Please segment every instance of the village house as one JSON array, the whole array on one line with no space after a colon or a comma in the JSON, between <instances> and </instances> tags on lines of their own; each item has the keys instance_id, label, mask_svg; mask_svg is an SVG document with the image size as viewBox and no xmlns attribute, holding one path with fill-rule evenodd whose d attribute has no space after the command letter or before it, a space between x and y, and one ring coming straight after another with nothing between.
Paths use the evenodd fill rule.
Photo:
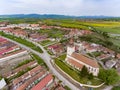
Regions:
<instances>
[{"instance_id":1,"label":"village house","mask_svg":"<svg viewBox=\"0 0 120 90\"><path fill-rule=\"evenodd\" d=\"M44 40L47 40L47 35L42 35L36 33L28 35L30 36L29 39L36 42L40 42Z\"/></svg>"},{"instance_id":2,"label":"village house","mask_svg":"<svg viewBox=\"0 0 120 90\"><path fill-rule=\"evenodd\" d=\"M112 50L107 48L103 47L103 52L109 54L113 57L115 57L115 51Z\"/></svg>"},{"instance_id":3,"label":"village house","mask_svg":"<svg viewBox=\"0 0 120 90\"><path fill-rule=\"evenodd\" d=\"M63 46L61 45L63 44L56 44L48 46L48 48L46 48L52 52L52 53L56 55L61 55L64 51L65 53L65 50Z\"/></svg>"},{"instance_id":4,"label":"village house","mask_svg":"<svg viewBox=\"0 0 120 90\"><path fill-rule=\"evenodd\" d=\"M109 69L110 69L115 66L117 62L114 60L109 60L105 62L105 66Z\"/></svg>"},{"instance_id":5,"label":"village house","mask_svg":"<svg viewBox=\"0 0 120 90\"><path fill-rule=\"evenodd\" d=\"M68 33L69 37L77 36L82 35L80 30L76 29L72 29L69 33L69 35Z\"/></svg>"},{"instance_id":6,"label":"village house","mask_svg":"<svg viewBox=\"0 0 120 90\"><path fill-rule=\"evenodd\" d=\"M1 28L0 31L2 31L8 34L13 34L11 33L15 30L12 28Z\"/></svg>"},{"instance_id":7,"label":"village house","mask_svg":"<svg viewBox=\"0 0 120 90\"><path fill-rule=\"evenodd\" d=\"M81 35L86 35L94 33L90 30L79 30L81 31Z\"/></svg>"},{"instance_id":8,"label":"village house","mask_svg":"<svg viewBox=\"0 0 120 90\"><path fill-rule=\"evenodd\" d=\"M118 60L115 66L116 69L119 75L120 75L120 60Z\"/></svg>"},{"instance_id":9,"label":"village house","mask_svg":"<svg viewBox=\"0 0 120 90\"><path fill-rule=\"evenodd\" d=\"M18 27L22 29L26 29L25 28L30 26L30 24L23 23L21 24L10 24L6 26L9 28L13 28Z\"/></svg>"},{"instance_id":10,"label":"village house","mask_svg":"<svg viewBox=\"0 0 120 90\"><path fill-rule=\"evenodd\" d=\"M99 45L92 43L92 44L85 42L77 42L79 43L75 43L75 45L79 50L80 51L85 51L86 53L90 53L98 51L99 53L100 49L100 45Z\"/></svg>"},{"instance_id":11,"label":"village house","mask_svg":"<svg viewBox=\"0 0 120 90\"><path fill-rule=\"evenodd\" d=\"M116 57L120 60L120 53L119 55L118 53Z\"/></svg>"},{"instance_id":12,"label":"village house","mask_svg":"<svg viewBox=\"0 0 120 90\"><path fill-rule=\"evenodd\" d=\"M52 26L43 25L39 28L42 29L52 29L54 27Z\"/></svg>"},{"instance_id":13,"label":"village house","mask_svg":"<svg viewBox=\"0 0 120 90\"><path fill-rule=\"evenodd\" d=\"M10 23L6 22L0 22L0 27L4 27L8 25Z\"/></svg>"},{"instance_id":14,"label":"village house","mask_svg":"<svg viewBox=\"0 0 120 90\"><path fill-rule=\"evenodd\" d=\"M38 65L32 69L21 76L13 80L12 90L40 90L47 89L47 86L51 84L52 82L53 84L53 78L52 74L48 72L45 68L39 65ZM30 64L34 63L36 62L32 62ZM24 66L22 66L18 69L22 69L20 68ZM28 64L27 65L28 67Z\"/></svg>"},{"instance_id":15,"label":"village house","mask_svg":"<svg viewBox=\"0 0 120 90\"><path fill-rule=\"evenodd\" d=\"M6 90L5 87L7 84L4 78L3 77L0 81L0 90L4 90L5 89Z\"/></svg>"},{"instance_id":16,"label":"village house","mask_svg":"<svg viewBox=\"0 0 120 90\"><path fill-rule=\"evenodd\" d=\"M41 25L37 24L30 24L31 27L39 27Z\"/></svg>"},{"instance_id":17,"label":"village house","mask_svg":"<svg viewBox=\"0 0 120 90\"><path fill-rule=\"evenodd\" d=\"M25 38L29 35L28 34L25 30L19 29L15 30L11 33L14 35L18 37Z\"/></svg>"},{"instance_id":18,"label":"village house","mask_svg":"<svg viewBox=\"0 0 120 90\"><path fill-rule=\"evenodd\" d=\"M35 86L30 90L47 90L47 86L49 86L53 81L53 79L52 74L49 74L44 78Z\"/></svg>"},{"instance_id":19,"label":"village house","mask_svg":"<svg viewBox=\"0 0 120 90\"><path fill-rule=\"evenodd\" d=\"M0 62L3 62L14 58L20 56L24 55L28 53L27 50L25 50L20 47L12 42L8 41L8 40L1 37L0 38Z\"/></svg>"}]
</instances>

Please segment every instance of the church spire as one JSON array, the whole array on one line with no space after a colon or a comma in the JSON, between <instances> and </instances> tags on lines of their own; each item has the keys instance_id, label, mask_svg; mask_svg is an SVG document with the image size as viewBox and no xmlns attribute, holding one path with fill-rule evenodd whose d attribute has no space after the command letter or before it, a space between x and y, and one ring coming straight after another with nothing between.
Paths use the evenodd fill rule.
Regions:
<instances>
[{"instance_id":1,"label":"church spire","mask_svg":"<svg viewBox=\"0 0 120 90\"><path fill-rule=\"evenodd\" d=\"M73 36L71 39L70 37L69 46L74 46L74 41Z\"/></svg>"}]
</instances>

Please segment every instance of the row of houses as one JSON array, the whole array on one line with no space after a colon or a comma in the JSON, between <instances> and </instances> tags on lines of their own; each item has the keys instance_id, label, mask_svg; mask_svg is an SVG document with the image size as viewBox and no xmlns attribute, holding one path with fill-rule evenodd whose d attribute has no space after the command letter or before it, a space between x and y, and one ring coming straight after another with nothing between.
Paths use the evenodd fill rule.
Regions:
<instances>
[{"instance_id":1,"label":"row of houses","mask_svg":"<svg viewBox=\"0 0 120 90\"><path fill-rule=\"evenodd\" d=\"M40 42L44 40L45 40L49 39L47 37L47 35L41 35L37 33L33 33L29 35L29 39L36 42Z\"/></svg>"},{"instance_id":2,"label":"row of houses","mask_svg":"<svg viewBox=\"0 0 120 90\"><path fill-rule=\"evenodd\" d=\"M4 61L6 59L7 60L8 56L10 60L10 57L13 58L23 52L26 52L26 50L25 49L23 49L20 47L12 42L11 42L4 38L6 38L0 37L0 62ZM23 53L23 54L25 54ZM12 57L11 57L12 56Z\"/></svg>"},{"instance_id":3,"label":"row of houses","mask_svg":"<svg viewBox=\"0 0 120 90\"><path fill-rule=\"evenodd\" d=\"M6 73L2 74L3 77L8 78L9 78L17 74L19 73L17 72L19 72L26 69L26 67L32 68L38 65L36 61L33 61L29 63L19 67L19 68L14 69Z\"/></svg>"},{"instance_id":4,"label":"row of houses","mask_svg":"<svg viewBox=\"0 0 120 90\"><path fill-rule=\"evenodd\" d=\"M90 34L93 32L89 30L81 30L77 29L67 28L56 26L50 26L44 25L40 26L39 24L10 24L4 27L0 27L0 31L2 31L6 33L14 35L18 37L26 38L30 38L31 40L38 41L36 42L42 41L47 39L47 34L45 35L41 35L37 33L33 32L32 34L31 31L26 30L29 28L27 27L35 27L33 28L37 27L40 27L42 29L51 29L56 28L62 30L70 32L63 36L66 38L68 38L74 36L85 35ZM40 30L39 28L38 30Z\"/></svg>"},{"instance_id":5,"label":"row of houses","mask_svg":"<svg viewBox=\"0 0 120 90\"><path fill-rule=\"evenodd\" d=\"M68 28L57 26L51 26L43 25L42 24L41 29L53 29L54 28L66 31L70 32L66 35L64 36L66 37L69 38L67 37L80 36L85 35L92 34L92 31L88 30L81 30L73 28Z\"/></svg>"},{"instance_id":6,"label":"row of houses","mask_svg":"<svg viewBox=\"0 0 120 90\"><path fill-rule=\"evenodd\" d=\"M48 90L53 87L57 85L54 84L55 82L53 78L53 75L48 71L47 71L45 67L38 65L36 66L32 69L21 76L17 78L16 78L12 81L12 85L10 89L11 90ZM62 89L64 90L64 88Z\"/></svg>"},{"instance_id":7,"label":"row of houses","mask_svg":"<svg viewBox=\"0 0 120 90\"><path fill-rule=\"evenodd\" d=\"M16 27L21 29L25 29L36 30L40 30L40 25L38 24L28 24L25 23L21 24L10 24L5 27L12 28L16 28Z\"/></svg>"},{"instance_id":8,"label":"row of houses","mask_svg":"<svg viewBox=\"0 0 120 90\"><path fill-rule=\"evenodd\" d=\"M65 53L66 49L66 47L61 43L56 43L58 44L54 44L47 47L47 49L55 55L58 56L64 53Z\"/></svg>"},{"instance_id":9,"label":"row of houses","mask_svg":"<svg viewBox=\"0 0 120 90\"><path fill-rule=\"evenodd\" d=\"M4 27L5 28L0 28L0 31L5 32L5 33L13 35L19 37L24 38L28 38L32 40L32 41L39 42L47 39L47 35L41 35L37 33L31 33L29 30L29 32L25 30L21 29L8 28Z\"/></svg>"}]
</instances>

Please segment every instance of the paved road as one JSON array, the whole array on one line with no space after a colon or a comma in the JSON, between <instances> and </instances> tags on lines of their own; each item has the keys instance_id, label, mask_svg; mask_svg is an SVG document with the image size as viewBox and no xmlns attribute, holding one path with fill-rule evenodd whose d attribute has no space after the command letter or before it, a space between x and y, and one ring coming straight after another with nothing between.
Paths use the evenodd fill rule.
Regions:
<instances>
[{"instance_id":1,"label":"paved road","mask_svg":"<svg viewBox=\"0 0 120 90\"><path fill-rule=\"evenodd\" d=\"M103 89L101 90L110 90L114 87L112 86L108 86Z\"/></svg>"},{"instance_id":2,"label":"paved road","mask_svg":"<svg viewBox=\"0 0 120 90\"><path fill-rule=\"evenodd\" d=\"M10 41L14 43L17 44L22 47L28 50L28 51L30 51L34 53L43 59L45 63L47 64L48 67L48 66L51 72L53 73L54 75L57 76L60 80L63 81L63 82L65 85L69 86L72 90L81 90L75 86L71 83L65 78L52 65L50 61L51 59L50 55L47 52L41 45L39 45L36 43L38 46L41 47L41 49L43 50L43 53L40 53L34 50L33 50L30 48L17 42L7 38L6 39L8 39ZM5 37L4 37L5 38Z\"/></svg>"}]
</instances>

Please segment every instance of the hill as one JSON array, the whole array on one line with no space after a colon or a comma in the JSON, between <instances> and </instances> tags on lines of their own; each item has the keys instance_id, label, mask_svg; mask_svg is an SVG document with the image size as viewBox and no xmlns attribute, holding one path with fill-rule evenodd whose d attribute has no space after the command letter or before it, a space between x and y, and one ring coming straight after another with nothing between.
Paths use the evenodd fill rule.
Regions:
<instances>
[{"instance_id":1,"label":"hill","mask_svg":"<svg viewBox=\"0 0 120 90\"><path fill-rule=\"evenodd\" d=\"M99 19L110 18L114 18L110 16L70 16L64 15L50 14L14 14L12 15L0 15L0 18L39 18L43 19L41 18L46 19L50 18L53 19L66 19L64 18L69 19L97 19L101 18Z\"/></svg>"}]
</instances>

